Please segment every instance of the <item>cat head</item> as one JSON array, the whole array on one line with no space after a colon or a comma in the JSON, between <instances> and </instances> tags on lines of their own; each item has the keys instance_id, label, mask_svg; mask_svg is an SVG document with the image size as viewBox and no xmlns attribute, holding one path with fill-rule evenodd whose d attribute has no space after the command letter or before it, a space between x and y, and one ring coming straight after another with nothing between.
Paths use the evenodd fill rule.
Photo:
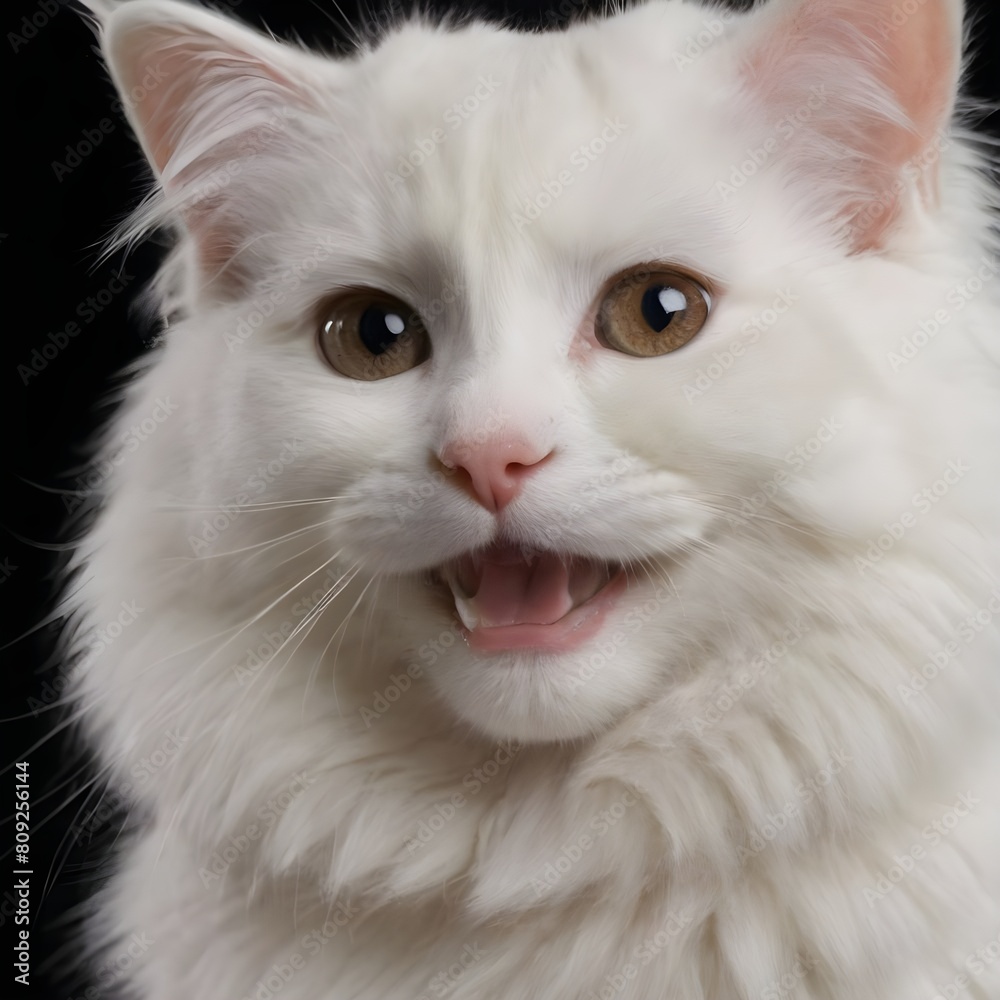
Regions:
<instances>
[{"instance_id":1,"label":"cat head","mask_svg":"<svg viewBox=\"0 0 1000 1000\"><path fill-rule=\"evenodd\" d=\"M756 621L788 619L775 570L836 562L854 574L850 553L905 502L926 469L909 444L954 430L946 416L927 426L930 388L918 376L903 385L885 359L933 303L934 268L966 233L943 208L970 187L950 127L961 63L962 4L953 0L775 0L749 14L664 0L554 33L524 34L476 23L451 30L414 20L352 58L328 58L277 42L214 14L169 0L132 0L101 16L102 43L111 72L159 184L125 236L169 223L180 236L170 278L183 306L150 385L172 388L183 413L154 444L162 459L147 473L156 485L219 504L275 461L262 498L276 507L232 523L232 544L308 531L307 569L336 559L374 587L364 596L391 594L410 640L449 634L427 670L437 692L459 719L495 736L547 741L594 734L636 707L725 637L759 643ZM286 587L291 551L278 545L207 600L244 600ZM175 533L182 550L202 518L190 514Z\"/></svg>"}]
</instances>

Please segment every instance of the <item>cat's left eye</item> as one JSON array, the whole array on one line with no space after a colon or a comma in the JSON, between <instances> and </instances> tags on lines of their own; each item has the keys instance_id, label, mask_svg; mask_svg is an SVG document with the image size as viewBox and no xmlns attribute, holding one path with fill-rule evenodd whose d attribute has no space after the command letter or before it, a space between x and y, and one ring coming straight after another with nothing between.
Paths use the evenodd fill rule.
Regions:
<instances>
[{"instance_id":1,"label":"cat's left eye","mask_svg":"<svg viewBox=\"0 0 1000 1000\"><path fill-rule=\"evenodd\" d=\"M630 270L618 276L599 304L596 322L596 335L604 346L635 357L654 357L673 352L691 341L704 326L709 316L711 301L709 294L699 282L682 272L660 265L644 265Z\"/></svg>"},{"instance_id":2,"label":"cat's left eye","mask_svg":"<svg viewBox=\"0 0 1000 1000\"><path fill-rule=\"evenodd\" d=\"M342 294L325 304L320 316L319 345L323 357L335 370L352 379L372 381L390 377L419 366L430 356L430 337L419 315L404 302L386 293L373 289L356 289Z\"/></svg>"}]
</instances>

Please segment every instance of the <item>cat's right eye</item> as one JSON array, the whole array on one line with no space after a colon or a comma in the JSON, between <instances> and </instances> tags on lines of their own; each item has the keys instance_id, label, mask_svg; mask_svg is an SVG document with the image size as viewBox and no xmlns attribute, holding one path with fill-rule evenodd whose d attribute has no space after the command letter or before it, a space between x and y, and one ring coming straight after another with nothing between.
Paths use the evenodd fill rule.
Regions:
<instances>
[{"instance_id":1,"label":"cat's right eye","mask_svg":"<svg viewBox=\"0 0 1000 1000\"><path fill-rule=\"evenodd\" d=\"M416 367L430 357L430 337L419 315L405 303L389 294L373 289L357 289L344 293L325 303L320 319L319 346L324 359L337 371L352 379L372 381L391 377Z\"/></svg>"},{"instance_id":2,"label":"cat's right eye","mask_svg":"<svg viewBox=\"0 0 1000 1000\"><path fill-rule=\"evenodd\" d=\"M707 322L711 308L711 297L704 287L692 277L671 267L660 264L649 264L632 268L617 277L599 305L596 323L597 338L604 346L628 355L647 358L665 355L681 348L696 336Z\"/></svg>"}]
</instances>

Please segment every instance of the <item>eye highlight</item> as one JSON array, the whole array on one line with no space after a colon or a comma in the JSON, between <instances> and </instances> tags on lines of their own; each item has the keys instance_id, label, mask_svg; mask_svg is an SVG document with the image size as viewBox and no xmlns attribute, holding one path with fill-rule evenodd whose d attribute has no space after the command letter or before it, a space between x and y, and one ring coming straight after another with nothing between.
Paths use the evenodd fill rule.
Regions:
<instances>
[{"instance_id":1,"label":"eye highlight","mask_svg":"<svg viewBox=\"0 0 1000 1000\"><path fill-rule=\"evenodd\" d=\"M677 270L661 265L642 265L622 273L616 278L599 305L596 321L596 333L599 341L606 347L634 357L653 357L668 354L684 346L697 335L707 321L711 306L710 295L696 280Z\"/></svg>"},{"instance_id":2,"label":"eye highlight","mask_svg":"<svg viewBox=\"0 0 1000 1000\"><path fill-rule=\"evenodd\" d=\"M417 367L430 356L430 337L419 315L405 303L387 293L374 289L357 289L338 296L325 304L320 314L318 337L319 348L324 358L336 371L352 379L371 381L387 378Z\"/></svg>"}]
</instances>

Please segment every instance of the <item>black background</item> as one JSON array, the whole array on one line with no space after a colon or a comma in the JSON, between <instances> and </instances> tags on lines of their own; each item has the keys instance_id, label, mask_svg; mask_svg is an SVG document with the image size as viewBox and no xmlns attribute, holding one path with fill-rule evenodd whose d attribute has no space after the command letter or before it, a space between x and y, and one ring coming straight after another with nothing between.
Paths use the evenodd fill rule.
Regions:
<instances>
[{"instance_id":1,"label":"black background","mask_svg":"<svg viewBox=\"0 0 1000 1000\"><path fill-rule=\"evenodd\" d=\"M12 763L0 781L0 853L0 925L4 929L0 979L5 994L65 999L83 997L88 984L76 970L74 910L100 880L113 830L89 839L67 833L97 802L87 798L88 765L78 746L50 733L64 722L52 684L58 681L57 623L44 623L53 608L61 553L49 547L67 541L67 490L78 489L92 434L109 412L115 373L142 352L155 331L130 314L129 301L150 275L160 254L156 245L141 246L128 257L98 263L98 250L110 230L145 191L149 179L123 118L112 110L113 91L94 49L93 35L76 10L55 0L4 5L0 20L6 39L0 46L12 73L3 132L6 207L0 225L0 259L6 288L1 312L3 397L15 401L3 438L3 512L0 537L0 599L7 613L0 640L4 644L2 726L8 748L0 763L29 759L32 778L32 987L13 986L11 900L13 781ZM345 18L355 27L365 24L356 4L326 0L221 0L215 5L254 25L265 24L281 37L297 31L304 40L327 50L346 39ZM978 15L972 94L994 101L1000 92L994 54L1000 35L1000 6L993 0L971 2ZM476 5L486 16L508 16L527 28L565 23L567 10L599 9L602 4L557 0L549 4L516 3ZM19 366L31 364L32 353L75 318L82 328L39 374L25 381ZM89 323L79 323L78 306L102 290L122 267L135 280ZM75 167L57 176L53 163L67 163L68 151L105 122L101 143ZM410 7L397 1L380 9ZM423 4L434 9L455 5Z\"/></svg>"}]
</instances>

